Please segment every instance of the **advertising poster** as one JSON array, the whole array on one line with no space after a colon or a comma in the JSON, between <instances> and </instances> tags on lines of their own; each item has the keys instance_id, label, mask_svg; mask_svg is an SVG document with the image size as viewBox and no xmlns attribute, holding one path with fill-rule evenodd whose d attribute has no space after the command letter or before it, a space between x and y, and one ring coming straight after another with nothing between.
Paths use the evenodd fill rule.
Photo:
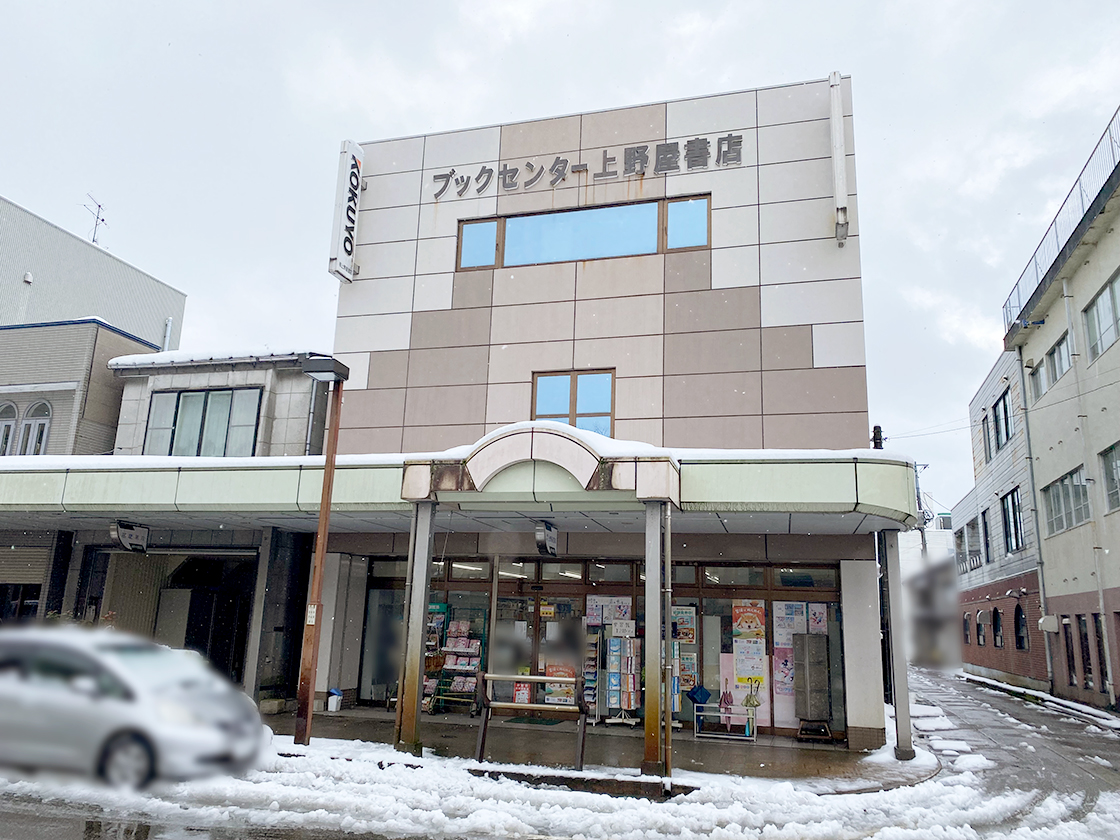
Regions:
<instances>
[{"instance_id":1,"label":"advertising poster","mask_svg":"<svg viewBox=\"0 0 1120 840\"><path fill-rule=\"evenodd\" d=\"M775 647L773 661L774 701L774 726L795 728L799 725L799 720L796 715L796 707L794 693L794 660L792 647L786 648L779 648Z\"/></svg>"},{"instance_id":2,"label":"advertising poster","mask_svg":"<svg viewBox=\"0 0 1120 840\"><path fill-rule=\"evenodd\" d=\"M771 711L767 673L769 669L768 657L763 655L760 665L762 675L748 676L748 682L740 684L735 669L735 654L730 654L720 654L720 684L717 695L711 699L712 703L719 701L720 705L727 708L730 722L734 724L743 724L747 720L741 714L735 715L735 711L747 708L750 703L757 702L755 718L757 726L769 726ZM748 700L748 696L753 696L754 700ZM752 663L751 668L757 667Z\"/></svg>"},{"instance_id":3,"label":"advertising poster","mask_svg":"<svg viewBox=\"0 0 1120 840\"><path fill-rule=\"evenodd\" d=\"M532 684L528 683L522 683L514 682L514 690L513 703L526 704L532 702Z\"/></svg>"},{"instance_id":4,"label":"advertising poster","mask_svg":"<svg viewBox=\"0 0 1120 840\"><path fill-rule=\"evenodd\" d=\"M636 622L632 620L616 620L612 622L615 636L630 638L634 637L636 633Z\"/></svg>"},{"instance_id":5,"label":"advertising poster","mask_svg":"<svg viewBox=\"0 0 1120 840\"><path fill-rule=\"evenodd\" d=\"M574 703L575 691L575 686L571 684L563 684L545 683L545 703L570 704ZM573 678L577 675L575 666L569 663L559 662L551 662L546 666L545 675L549 677L568 677Z\"/></svg>"},{"instance_id":6,"label":"advertising poster","mask_svg":"<svg viewBox=\"0 0 1120 840\"><path fill-rule=\"evenodd\" d=\"M808 603L808 632L811 634L827 634L827 605L822 603Z\"/></svg>"},{"instance_id":7,"label":"advertising poster","mask_svg":"<svg viewBox=\"0 0 1120 840\"><path fill-rule=\"evenodd\" d=\"M689 606L672 606L672 620L675 627L674 639L680 643L690 645L696 643L696 608Z\"/></svg>"},{"instance_id":8,"label":"advertising poster","mask_svg":"<svg viewBox=\"0 0 1120 840\"><path fill-rule=\"evenodd\" d=\"M792 648L794 634L807 632L806 604L802 602L773 602L774 620L774 637L773 642L775 648Z\"/></svg>"},{"instance_id":9,"label":"advertising poster","mask_svg":"<svg viewBox=\"0 0 1120 840\"><path fill-rule=\"evenodd\" d=\"M590 595L587 598L587 607L588 623L598 625L610 623L619 620L628 620L632 618L631 600L630 596L612 596Z\"/></svg>"},{"instance_id":10,"label":"advertising poster","mask_svg":"<svg viewBox=\"0 0 1120 840\"><path fill-rule=\"evenodd\" d=\"M698 659L696 653L682 653L680 657L680 679L682 691L687 692L696 686L698 681Z\"/></svg>"},{"instance_id":11,"label":"advertising poster","mask_svg":"<svg viewBox=\"0 0 1120 840\"><path fill-rule=\"evenodd\" d=\"M734 638L750 638L765 639L766 633L766 611L765 602L760 600L737 599L732 602L732 630Z\"/></svg>"}]
</instances>

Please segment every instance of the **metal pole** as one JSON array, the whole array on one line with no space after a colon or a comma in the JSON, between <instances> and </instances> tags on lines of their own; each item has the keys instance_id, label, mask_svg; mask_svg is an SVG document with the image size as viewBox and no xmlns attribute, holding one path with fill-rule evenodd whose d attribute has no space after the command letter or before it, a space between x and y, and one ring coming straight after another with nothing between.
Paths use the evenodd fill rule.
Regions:
<instances>
[{"instance_id":1,"label":"metal pole","mask_svg":"<svg viewBox=\"0 0 1120 840\"><path fill-rule=\"evenodd\" d=\"M415 557L415 544L417 525L418 510L414 505L411 519L408 552L406 564L406 581L402 609L402 623L400 661L398 672L397 692L394 722L393 743L400 743L402 724L403 696L402 691L405 683L407 671L406 667L407 663L406 649L409 636L411 595L413 583L413 569Z\"/></svg>"},{"instance_id":2,"label":"metal pole","mask_svg":"<svg viewBox=\"0 0 1120 840\"><path fill-rule=\"evenodd\" d=\"M326 552L342 399L343 381L337 378L333 384L320 510L311 571L311 585L306 614L302 646L295 732L295 744L308 745L310 737L321 625L321 600L324 560Z\"/></svg>"},{"instance_id":3,"label":"metal pole","mask_svg":"<svg viewBox=\"0 0 1120 840\"><path fill-rule=\"evenodd\" d=\"M413 541L414 558L412 563L413 579L410 602L405 607L409 610L408 635L405 641L405 679L398 691L398 703L402 705L400 735L395 749L419 755L421 748L419 724L421 711L424 670L426 627L433 541L433 528L436 504L430 501L416 502L415 531Z\"/></svg>"},{"instance_id":4,"label":"metal pole","mask_svg":"<svg viewBox=\"0 0 1120 840\"><path fill-rule=\"evenodd\" d=\"M910 700L907 675L907 663L902 639L901 594L898 536L897 531L886 532L883 542L885 546L884 571L887 583L889 601L887 607L891 645L891 663L893 688L892 697L895 709L896 737L895 757L900 760L912 760L916 754L913 747L910 714Z\"/></svg>"},{"instance_id":5,"label":"metal pole","mask_svg":"<svg viewBox=\"0 0 1120 840\"><path fill-rule=\"evenodd\" d=\"M669 777L672 772L672 740L673 676L674 661L673 654L672 623L672 555L671 551L672 531L671 517L672 503L667 501L664 506L664 526L663 545L664 567L663 575L664 677L664 719L663 748L664 774Z\"/></svg>"},{"instance_id":6,"label":"metal pole","mask_svg":"<svg viewBox=\"0 0 1120 840\"><path fill-rule=\"evenodd\" d=\"M660 690L662 638L660 588L661 565L661 501L646 501L645 506L645 649L644 758L640 767L644 774L663 775L664 767L661 756L660 721L661 694Z\"/></svg>"}]
</instances>

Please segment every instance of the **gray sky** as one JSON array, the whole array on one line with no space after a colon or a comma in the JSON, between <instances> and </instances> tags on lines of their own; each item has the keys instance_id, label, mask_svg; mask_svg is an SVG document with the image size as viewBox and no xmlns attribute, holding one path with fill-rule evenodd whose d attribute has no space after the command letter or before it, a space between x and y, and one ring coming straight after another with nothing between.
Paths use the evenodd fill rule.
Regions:
<instances>
[{"instance_id":1,"label":"gray sky","mask_svg":"<svg viewBox=\"0 0 1120 840\"><path fill-rule=\"evenodd\" d=\"M369 140L598 109L825 77L833 69L852 75L871 416L899 448L928 465L922 486L946 510L972 486L966 405L1001 348L1000 307L1120 101L1120 4L1077 2L798 3L748 2L546 2L485 0L459 3L198 2L186 4L65 2L5 4L0 32L0 194L82 236L93 227L86 192L103 202L109 226L98 237L107 249L189 294L183 348L253 344L331 350L338 283L326 273L338 144L341 139Z\"/></svg>"}]
</instances>

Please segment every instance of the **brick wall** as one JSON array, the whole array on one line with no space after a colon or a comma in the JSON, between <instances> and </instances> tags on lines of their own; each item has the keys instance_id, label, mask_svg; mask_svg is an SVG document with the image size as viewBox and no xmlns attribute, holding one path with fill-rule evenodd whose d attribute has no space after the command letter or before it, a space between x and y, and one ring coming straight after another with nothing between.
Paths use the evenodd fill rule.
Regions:
<instances>
[{"instance_id":1,"label":"brick wall","mask_svg":"<svg viewBox=\"0 0 1120 840\"><path fill-rule=\"evenodd\" d=\"M1046 654L1044 633L1038 629L1038 621L1042 614L1037 573L1032 571L962 591L959 597L958 633L962 633L963 617L968 614L970 621L969 643L965 644L962 635L962 657L966 667L972 665L999 672L1005 675L1043 681L1047 681ZM985 646L977 645L976 614L978 610L998 610L1001 614L1003 626L1003 648L996 647L992 624L985 627ZM1015 647L1015 605L1022 606L1026 613L1028 650L1020 650ZM1024 587L1027 594L1017 596ZM1005 595L1011 589L1013 596Z\"/></svg>"}]
</instances>

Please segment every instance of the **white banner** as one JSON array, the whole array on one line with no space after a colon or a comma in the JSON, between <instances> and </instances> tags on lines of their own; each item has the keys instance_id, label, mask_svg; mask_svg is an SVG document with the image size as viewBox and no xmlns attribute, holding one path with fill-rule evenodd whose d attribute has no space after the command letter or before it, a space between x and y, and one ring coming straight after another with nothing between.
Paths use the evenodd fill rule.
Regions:
<instances>
[{"instance_id":1,"label":"white banner","mask_svg":"<svg viewBox=\"0 0 1120 840\"><path fill-rule=\"evenodd\" d=\"M336 193L336 198L329 267L329 271L343 281L352 282L358 274L358 266L355 260L355 237L362 185L361 170L365 154L359 145L351 141L344 141L341 146Z\"/></svg>"}]
</instances>

